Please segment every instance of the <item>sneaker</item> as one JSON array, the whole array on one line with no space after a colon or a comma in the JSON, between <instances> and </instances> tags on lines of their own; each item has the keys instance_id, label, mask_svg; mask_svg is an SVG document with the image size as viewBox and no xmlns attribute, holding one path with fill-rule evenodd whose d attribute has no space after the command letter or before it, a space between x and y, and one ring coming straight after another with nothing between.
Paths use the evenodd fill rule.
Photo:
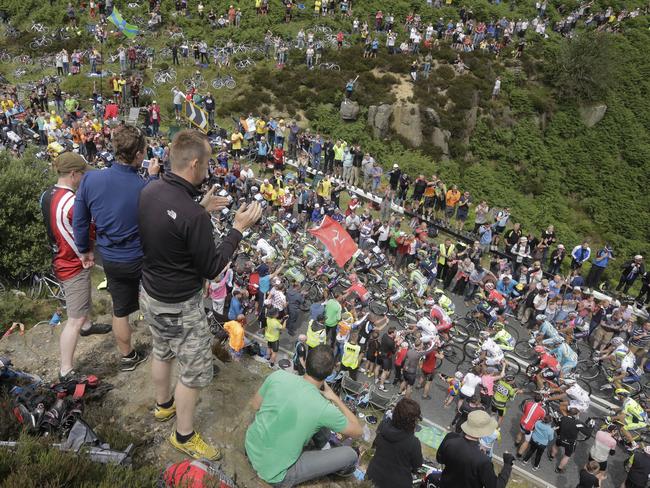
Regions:
<instances>
[{"instance_id":1,"label":"sneaker","mask_svg":"<svg viewBox=\"0 0 650 488\"><path fill-rule=\"evenodd\" d=\"M176 416L176 407L175 402L168 409L157 404L156 405L154 411L154 416L156 421L163 422L170 420Z\"/></svg>"},{"instance_id":2,"label":"sneaker","mask_svg":"<svg viewBox=\"0 0 650 488\"><path fill-rule=\"evenodd\" d=\"M522 460L522 464L527 465L529 464L529 460Z\"/></svg>"},{"instance_id":3,"label":"sneaker","mask_svg":"<svg viewBox=\"0 0 650 488\"><path fill-rule=\"evenodd\" d=\"M186 443L181 443L177 441L175 432L173 432L168 439L171 445L178 450L196 459L206 458L213 461L221 459L222 455L221 451L206 443L197 432Z\"/></svg>"},{"instance_id":4,"label":"sneaker","mask_svg":"<svg viewBox=\"0 0 650 488\"><path fill-rule=\"evenodd\" d=\"M121 371L126 372L135 370L138 365L145 361L148 357L147 353L135 351L135 356L132 358L123 357L120 359L121 367Z\"/></svg>"},{"instance_id":5,"label":"sneaker","mask_svg":"<svg viewBox=\"0 0 650 488\"><path fill-rule=\"evenodd\" d=\"M559 467L556 467L555 470L556 473L560 473L560 474L564 473L564 469L560 469Z\"/></svg>"},{"instance_id":6,"label":"sneaker","mask_svg":"<svg viewBox=\"0 0 650 488\"><path fill-rule=\"evenodd\" d=\"M106 334L112 331L112 325L103 323L92 323L88 329L81 329L80 336L84 337L92 335L101 335Z\"/></svg>"},{"instance_id":7,"label":"sneaker","mask_svg":"<svg viewBox=\"0 0 650 488\"><path fill-rule=\"evenodd\" d=\"M384 385L379 385L378 388L380 391L385 391L383 392L387 391Z\"/></svg>"},{"instance_id":8,"label":"sneaker","mask_svg":"<svg viewBox=\"0 0 650 488\"><path fill-rule=\"evenodd\" d=\"M533 466L532 471L537 471L541 468L539 466Z\"/></svg>"}]
</instances>

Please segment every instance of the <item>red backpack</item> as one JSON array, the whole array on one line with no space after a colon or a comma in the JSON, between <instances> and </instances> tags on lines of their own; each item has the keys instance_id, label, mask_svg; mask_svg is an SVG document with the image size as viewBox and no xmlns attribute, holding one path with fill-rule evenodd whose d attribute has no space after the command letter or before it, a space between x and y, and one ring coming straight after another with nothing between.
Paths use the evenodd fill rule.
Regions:
<instances>
[{"instance_id":1,"label":"red backpack","mask_svg":"<svg viewBox=\"0 0 650 488\"><path fill-rule=\"evenodd\" d=\"M236 488L235 482L225 474L219 465L207 459L192 460L188 459L171 465L164 471L162 479L157 488Z\"/></svg>"}]
</instances>

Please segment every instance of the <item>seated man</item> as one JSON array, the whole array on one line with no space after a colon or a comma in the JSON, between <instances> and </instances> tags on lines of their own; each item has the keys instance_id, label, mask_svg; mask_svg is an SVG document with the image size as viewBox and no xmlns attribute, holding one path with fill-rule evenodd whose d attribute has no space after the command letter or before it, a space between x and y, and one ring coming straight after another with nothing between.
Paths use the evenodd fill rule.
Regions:
<instances>
[{"instance_id":1,"label":"seated man","mask_svg":"<svg viewBox=\"0 0 650 488\"><path fill-rule=\"evenodd\" d=\"M313 436L324 429L327 440L331 430L352 438L359 438L364 430L356 417L333 391L324 380L332 373L335 363L331 349L326 344L310 349L306 362L306 375L299 376L280 370L269 375L251 401L256 412L255 419L246 431L245 446L247 457L260 478L277 487L291 487L307 481L334 473L345 475L351 474L355 469L358 456L353 448L345 446L322 450ZM309 450L311 440L317 443L313 450Z\"/></svg>"}]
</instances>

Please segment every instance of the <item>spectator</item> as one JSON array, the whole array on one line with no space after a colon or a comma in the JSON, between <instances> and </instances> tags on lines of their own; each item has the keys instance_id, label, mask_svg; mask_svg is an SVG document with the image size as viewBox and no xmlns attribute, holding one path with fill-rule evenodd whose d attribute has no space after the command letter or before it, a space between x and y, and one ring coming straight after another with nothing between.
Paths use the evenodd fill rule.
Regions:
<instances>
[{"instance_id":1,"label":"spectator","mask_svg":"<svg viewBox=\"0 0 650 488\"><path fill-rule=\"evenodd\" d=\"M639 449L635 450L626 463L627 475L626 479L620 488L638 488L646 486L648 479L650 476L650 446L645 446L643 450Z\"/></svg>"},{"instance_id":2,"label":"spectator","mask_svg":"<svg viewBox=\"0 0 650 488\"><path fill-rule=\"evenodd\" d=\"M305 372L308 347L306 343L308 337L304 334L300 334L294 348L294 354L292 360L293 364L293 368L299 376L304 376Z\"/></svg>"},{"instance_id":3,"label":"spectator","mask_svg":"<svg viewBox=\"0 0 650 488\"><path fill-rule=\"evenodd\" d=\"M260 478L279 487L291 487L307 481L334 473L349 474L356 468L357 454L351 447L344 446L321 450L323 443L313 437L323 429L327 438L332 430L348 437L359 438L364 430L355 416L324 380L331 374L335 363L332 351L329 347L322 345L310 349L306 362L306 375L300 376L283 371L277 371L268 376L251 401L255 414L255 419L247 429L245 443L247 457Z\"/></svg>"},{"instance_id":4,"label":"spectator","mask_svg":"<svg viewBox=\"0 0 650 488\"><path fill-rule=\"evenodd\" d=\"M610 424L597 432L594 438L594 442L589 452L589 462L597 462L600 471L606 472L609 456L614 455L617 443L616 439L612 435L617 429L617 424Z\"/></svg>"},{"instance_id":5,"label":"spectator","mask_svg":"<svg viewBox=\"0 0 650 488\"><path fill-rule=\"evenodd\" d=\"M558 473L563 473L568 462L575 450L578 435L579 431L588 434L589 430L587 426L582 423L578 418L579 411L574 408L569 408L569 415L564 416L560 419L559 426L557 430L557 437L555 445L553 445L548 458L553 461L558 452L560 447L564 450L563 456L555 470Z\"/></svg>"},{"instance_id":6,"label":"spectator","mask_svg":"<svg viewBox=\"0 0 650 488\"><path fill-rule=\"evenodd\" d=\"M505 488L511 473L514 456L506 452L503 456L504 465L498 477L494 472L493 464L489 457L480 450L478 440L482 437L493 434L498 424L485 411L474 411L469 414L467 421L460 426L464 434L448 433L443 439L438 449L436 457L437 461L444 465L439 484L440 488L477 487L486 487Z\"/></svg>"},{"instance_id":7,"label":"spectator","mask_svg":"<svg viewBox=\"0 0 650 488\"><path fill-rule=\"evenodd\" d=\"M137 210L140 193L150 181L157 178L160 168L157 159L152 159L148 169L149 179L145 181L137 173L146 154L147 142L143 132L135 127L123 126L113 132L112 142L115 153L115 161L110 167L102 171L88 172L82 180L74 202L73 229L75 243L85 269L95 264L94 251L89 240L91 220L95 226L97 237L95 246L100 255L113 305L113 331L121 357L121 371L132 371L147 358L146 354L135 350L131 343L131 328L129 324L129 315L139 309L138 303L143 253L138 227L138 215ZM122 191L116 192L116 187Z\"/></svg>"},{"instance_id":8,"label":"spectator","mask_svg":"<svg viewBox=\"0 0 650 488\"><path fill-rule=\"evenodd\" d=\"M91 281L90 268L84 267L75 247L71 231L75 197L75 191L79 186L84 174L89 168L84 158L77 154L67 152L59 156L53 164L58 176L57 183L46 191L41 198L41 206L46 229L53 251L52 265L56 278L61 282L66 298L66 310L68 319L59 339L61 356L59 374L59 381L71 381L77 376L73 368L73 358L79 336L108 333L112 329L109 324L91 323Z\"/></svg>"},{"instance_id":9,"label":"spectator","mask_svg":"<svg viewBox=\"0 0 650 488\"><path fill-rule=\"evenodd\" d=\"M591 254L588 242L585 241L580 245L575 246L571 254L572 257L571 268L573 270L581 268L584 262L588 260Z\"/></svg>"},{"instance_id":10,"label":"spectator","mask_svg":"<svg viewBox=\"0 0 650 488\"><path fill-rule=\"evenodd\" d=\"M372 481L374 486L378 488L393 488L408 487L412 485L412 473L417 471L422 464L423 458L419 439L414 435L416 427L421 418L420 406L417 402L408 398L402 398L392 410L392 415L386 415L377 430L377 434L373 443L375 453L368 466L366 478Z\"/></svg>"},{"instance_id":11,"label":"spectator","mask_svg":"<svg viewBox=\"0 0 650 488\"><path fill-rule=\"evenodd\" d=\"M612 251L608 243L601 249L596 253L596 256L593 261L585 282L587 287L594 288L600 283L601 276L608 265L610 260L614 259Z\"/></svg>"},{"instance_id":12,"label":"spectator","mask_svg":"<svg viewBox=\"0 0 650 488\"><path fill-rule=\"evenodd\" d=\"M523 464L527 464L534 453L535 457L533 464L533 471L538 471L542 455L547 447L552 441L554 437L554 432L552 424L552 418L550 415L546 415L543 419L537 421L535 424L528 449L523 458Z\"/></svg>"},{"instance_id":13,"label":"spectator","mask_svg":"<svg viewBox=\"0 0 650 488\"><path fill-rule=\"evenodd\" d=\"M589 461L585 466L579 473L579 483L577 488L600 488L602 480L606 477L606 473L602 472L599 472L599 466L597 462L593 461Z\"/></svg>"},{"instance_id":14,"label":"spectator","mask_svg":"<svg viewBox=\"0 0 650 488\"><path fill-rule=\"evenodd\" d=\"M621 290L626 294L638 276L641 276L645 274L645 267L643 261L643 257L640 255L636 255L633 259L624 264L619 282L616 288L617 292Z\"/></svg>"},{"instance_id":15,"label":"spectator","mask_svg":"<svg viewBox=\"0 0 650 488\"><path fill-rule=\"evenodd\" d=\"M258 220L262 211L257 203L242 206L235 215L232 229L217 248L208 211L219 210L227 205L227 199L208 192L200 204L193 200L201 194L196 189L207 176L211 147L206 136L197 131L186 130L177 133L173 140L170 155L172 173L143 190L139 204L139 223L145 257L142 274L142 289L140 304L153 338L153 355L152 374L156 403L154 417L159 421L166 421L177 415L176 429L169 438L170 445L192 457L216 460L221 457L220 451L205 442L193 427L194 409L200 390L211 382L213 373L210 331L203 306L203 281L215 279L232 257L244 231ZM171 387L172 362L176 357L178 361L179 379L172 394Z\"/></svg>"},{"instance_id":16,"label":"spectator","mask_svg":"<svg viewBox=\"0 0 650 488\"><path fill-rule=\"evenodd\" d=\"M241 359L242 351L246 341L244 328L246 324L246 318L242 313L236 317L236 320L230 320L224 324L224 330L228 333L229 339L228 346L231 357L234 361L238 361Z\"/></svg>"}]
</instances>

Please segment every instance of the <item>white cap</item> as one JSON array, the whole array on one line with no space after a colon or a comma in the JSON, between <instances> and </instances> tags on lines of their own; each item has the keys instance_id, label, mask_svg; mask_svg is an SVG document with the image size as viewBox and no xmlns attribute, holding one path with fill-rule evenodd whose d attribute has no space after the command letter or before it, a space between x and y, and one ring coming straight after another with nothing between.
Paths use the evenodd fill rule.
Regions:
<instances>
[{"instance_id":1,"label":"white cap","mask_svg":"<svg viewBox=\"0 0 650 488\"><path fill-rule=\"evenodd\" d=\"M636 260L642 260L643 258L643 256L641 255L635 255L634 258Z\"/></svg>"},{"instance_id":2,"label":"white cap","mask_svg":"<svg viewBox=\"0 0 650 488\"><path fill-rule=\"evenodd\" d=\"M398 164L394 164L393 168L399 168L399 165Z\"/></svg>"},{"instance_id":3,"label":"white cap","mask_svg":"<svg viewBox=\"0 0 650 488\"><path fill-rule=\"evenodd\" d=\"M268 179L264 179L264 183L267 184L269 183L269 180Z\"/></svg>"}]
</instances>

